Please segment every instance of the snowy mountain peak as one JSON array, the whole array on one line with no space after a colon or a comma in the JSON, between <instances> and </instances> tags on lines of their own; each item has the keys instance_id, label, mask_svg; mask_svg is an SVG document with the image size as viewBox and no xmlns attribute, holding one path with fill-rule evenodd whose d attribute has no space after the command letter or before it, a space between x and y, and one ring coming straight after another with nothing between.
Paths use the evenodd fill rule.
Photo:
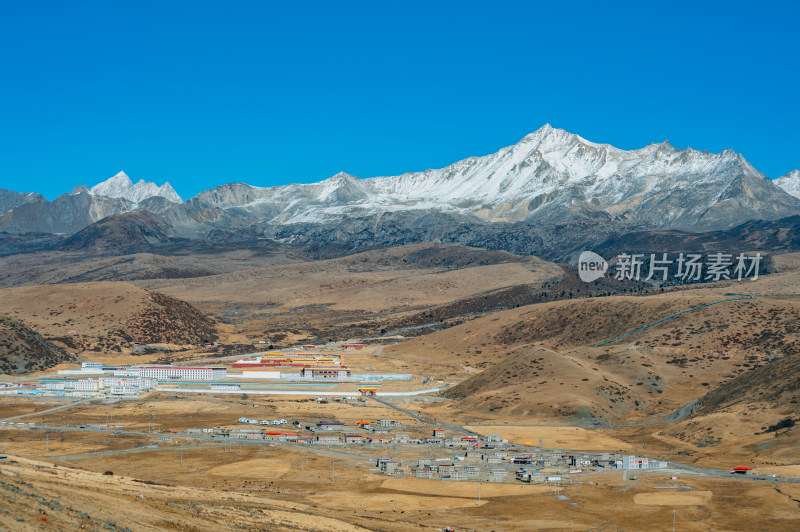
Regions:
<instances>
[{"instance_id":1,"label":"snowy mountain peak","mask_svg":"<svg viewBox=\"0 0 800 532\"><path fill-rule=\"evenodd\" d=\"M795 169L774 181L774 184L793 196L800 198L800 170Z\"/></svg>"},{"instance_id":2,"label":"snowy mountain peak","mask_svg":"<svg viewBox=\"0 0 800 532\"><path fill-rule=\"evenodd\" d=\"M73 188L73 190L68 194L71 196L82 194L91 194L90 190L84 185L78 185Z\"/></svg>"},{"instance_id":3,"label":"snowy mountain peak","mask_svg":"<svg viewBox=\"0 0 800 532\"><path fill-rule=\"evenodd\" d=\"M347 181L358 180L357 177L342 171L339 172L325 181Z\"/></svg>"},{"instance_id":4,"label":"snowy mountain peak","mask_svg":"<svg viewBox=\"0 0 800 532\"><path fill-rule=\"evenodd\" d=\"M90 189L92 194L106 197L126 199L136 204L152 197L162 197L173 203L182 203L182 200L169 183L159 186L152 182L147 182L140 180L134 185L130 178L123 172L119 172L110 178L96 185Z\"/></svg>"}]
</instances>

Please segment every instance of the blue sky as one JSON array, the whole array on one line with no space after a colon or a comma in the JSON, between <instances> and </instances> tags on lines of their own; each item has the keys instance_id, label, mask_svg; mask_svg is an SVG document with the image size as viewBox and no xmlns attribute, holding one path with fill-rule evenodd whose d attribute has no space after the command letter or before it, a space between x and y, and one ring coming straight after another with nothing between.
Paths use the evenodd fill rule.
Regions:
<instances>
[{"instance_id":1,"label":"blue sky","mask_svg":"<svg viewBox=\"0 0 800 532\"><path fill-rule=\"evenodd\" d=\"M601 2L396 2L3 2L0 8L0 188L40 192L51 199L79 184L93 185L123 169L134 180L170 181L184 198L225 182L240 181L261 186L321 180L342 170L363 178L444 166L464 157L491 153L548 123L595 141L631 149L667 139L675 146L718 151L731 146L771 178L800 167L800 112L796 97L800 79L799 8L791 2L620 4Z\"/></svg>"}]
</instances>

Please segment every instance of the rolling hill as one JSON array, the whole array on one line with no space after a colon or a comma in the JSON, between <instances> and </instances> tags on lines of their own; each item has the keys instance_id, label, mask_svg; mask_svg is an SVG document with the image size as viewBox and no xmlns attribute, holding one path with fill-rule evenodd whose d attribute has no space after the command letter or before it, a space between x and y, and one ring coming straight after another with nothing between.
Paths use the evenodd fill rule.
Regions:
<instances>
[{"instance_id":1,"label":"rolling hill","mask_svg":"<svg viewBox=\"0 0 800 532\"><path fill-rule=\"evenodd\" d=\"M8 316L30 328L37 330L48 341L77 352L127 352L132 341L175 345L194 344L217 338L217 327L214 321L183 301L125 283L115 282L98 282L43 286L21 287L0 290L0 298L4 303L4 310Z\"/></svg>"},{"instance_id":2,"label":"rolling hill","mask_svg":"<svg viewBox=\"0 0 800 532\"><path fill-rule=\"evenodd\" d=\"M54 345L36 332L13 319L0 315L0 373L15 375L42 370L66 362L76 362L77 357Z\"/></svg>"},{"instance_id":3,"label":"rolling hill","mask_svg":"<svg viewBox=\"0 0 800 532\"><path fill-rule=\"evenodd\" d=\"M595 348L590 347L681 311L726 298L729 288L694 288L643 296L617 296L542 303L496 313L454 327L384 349L384 356L414 356L434 362L451 364L476 374L445 393L454 400L453 411L487 413L508 418L523 412L533 419L598 419L609 423L644 419L657 414L662 416L758 368L766 368L775 360L800 354L800 336L795 325L800 321L800 308L790 296L798 274L789 272L759 279L745 286L757 296L754 300L728 302L687 313L610 344Z\"/></svg>"}]
</instances>

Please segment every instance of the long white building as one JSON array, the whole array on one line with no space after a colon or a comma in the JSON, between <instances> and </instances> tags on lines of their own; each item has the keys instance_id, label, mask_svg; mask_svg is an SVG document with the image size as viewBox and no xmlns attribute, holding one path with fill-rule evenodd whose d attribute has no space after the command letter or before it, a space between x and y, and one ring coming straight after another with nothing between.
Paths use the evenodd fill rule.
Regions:
<instances>
[{"instance_id":1,"label":"long white building","mask_svg":"<svg viewBox=\"0 0 800 532\"><path fill-rule=\"evenodd\" d=\"M184 367L162 366L142 366L139 371L139 376L143 378L152 378L164 380L215 380L225 378L227 374L226 368L222 367Z\"/></svg>"}]
</instances>

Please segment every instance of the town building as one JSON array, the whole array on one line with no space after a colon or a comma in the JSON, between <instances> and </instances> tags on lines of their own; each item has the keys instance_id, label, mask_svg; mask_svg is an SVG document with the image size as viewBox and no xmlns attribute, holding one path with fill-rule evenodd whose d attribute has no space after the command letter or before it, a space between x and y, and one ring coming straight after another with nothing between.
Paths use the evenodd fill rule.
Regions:
<instances>
[{"instance_id":1,"label":"town building","mask_svg":"<svg viewBox=\"0 0 800 532\"><path fill-rule=\"evenodd\" d=\"M209 388L214 391L231 392L240 391L241 385L237 383L212 383Z\"/></svg>"},{"instance_id":2,"label":"town building","mask_svg":"<svg viewBox=\"0 0 800 532\"><path fill-rule=\"evenodd\" d=\"M364 344L344 344L343 349L346 350L362 350L364 346L362 345Z\"/></svg>"},{"instance_id":3,"label":"town building","mask_svg":"<svg viewBox=\"0 0 800 532\"><path fill-rule=\"evenodd\" d=\"M345 434L345 443L352 444L360 444L364 442L364 441L363 437L359 434Z\"/></svg>"},{"instance_id":4,"label":"town building","mask_svg":"<svg viewBox=\"0 0 800 532\"><path fill-rule=\"evenodd\" d=\"M319 430L336 431L340 431L344 430L344 424L339 421L330 421L324 420L316 423L317 429Z\"/></svg>"},{"instance_id":5,"label":"town building","mask_svg":"<svg viewBox=\"0 0 800 532\"><path fill-rule=\"evenodd\" d=\"M633 455L627 455L622 457L621 461L618 461L618 465L623 469L631 470L668 468L668 463L664 461L652 460L642 457L637 457Z\"/></svg>"},{"instance_id":6,"label":"town building","mask_svg":"<svg viewBox=\"0 0 800 532\"><path fill-rule=\"evenodd\" d=\"M345 366L332 366L328 367L306 366L302 368L300 375L302 379L320 380L331 379L345 379L350 377L351 373L350 369Z\"/></svg>"},{"instance_id":7,"label":"town building","mask_svg":"<svg viewBox=\"0 0 800 532\"><path fill-rule=\"evenodd\" d=\"M340 444L341 441L338 435L318 435L316 438L316 444L327 444L329 445L334 444Z\"/></svg>"},{"instance_id":8,"label":"town building","mask_svg":"<svg viewBox=\"0 0 800 532\"><path fill-rule=\"evenodd\" d=\"M227 373L226 367L185 367L163 366L142 366L139 371L139 376L146 378L154 378L164 380L215 380L225 378Z\"/></svg>"},{"instance_id":9,"label":"town building","mask_svg":"<svg viewBox=\"0 0 800 532\"><path fill-rule=\"evenodd\" d=\"M396 470L399 465L396 461L381 461L380 464L380 470L388 474L392 473Z\"/></svg>"}]
</instances>

